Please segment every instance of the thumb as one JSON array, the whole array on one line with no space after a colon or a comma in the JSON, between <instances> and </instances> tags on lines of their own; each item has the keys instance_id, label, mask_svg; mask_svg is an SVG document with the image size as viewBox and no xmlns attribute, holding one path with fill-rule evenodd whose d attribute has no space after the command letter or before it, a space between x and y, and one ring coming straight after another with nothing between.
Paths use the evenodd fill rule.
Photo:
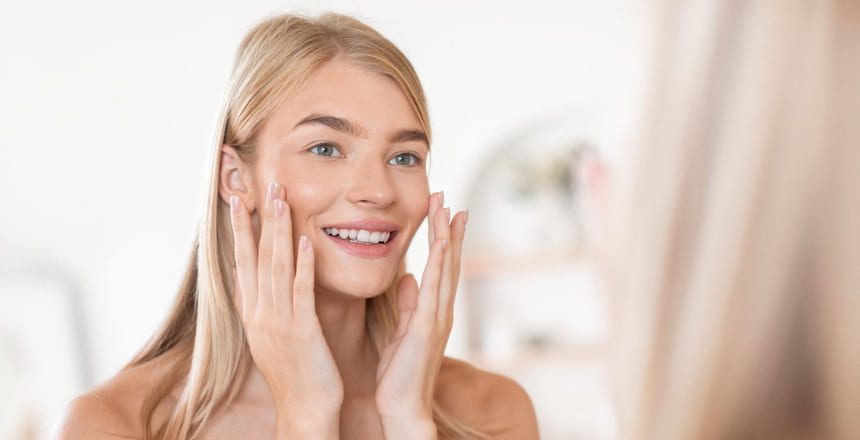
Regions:
<instances>
[{"instance_id":1,"label":"thumb","mask_svg":"<svg viewBox=\"0 0 860 440\"><path fill-rule=\"evenodd\" d=\"M243 317L243 303L238 281L238 276L237 269L234 265L232 268L232 276L233 298L234 306L239 315Z\"/></svg>"},{"instance_id":2,"label":"thumb","mask_svg":"<svg viewBox=\"0 0 860 440\"><path fill-rule=\"evenodd\" d=\"M398 327L395 333L395 339L405 334L407 326L413 312L417 306L418 302L419 288L417 281L413 274L406 274L399 280L397 290Z\"/></svg>"},{"instance_id":3,"label":"thumb","mask_svg":"<svg viewBox=\"0 0 860 440\"><path fill-rule=\"evenodd\" d=\"M414 310L417 307L419 291L419 287L416 279L411 273L407 273L398 281L397 296L397 306L399 312L406 312Z\"/></svg>"}]
</instances>

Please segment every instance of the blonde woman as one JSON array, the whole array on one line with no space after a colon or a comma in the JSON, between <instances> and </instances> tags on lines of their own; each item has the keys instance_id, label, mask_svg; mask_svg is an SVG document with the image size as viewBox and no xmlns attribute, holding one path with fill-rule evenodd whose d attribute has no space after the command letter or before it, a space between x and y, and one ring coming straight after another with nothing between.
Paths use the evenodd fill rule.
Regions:
<instances>
[{"instance_id":1,"label":"blonde woman","mask_svg":"<svg viewBox=\"0 0 860 440\"><path fill-rule=\"evenodd\" d=\"M537 439L535 413L526 392L512 380L443 356L450 329L467 213L451 214L441 193L429 194L426 166L431 135L423 89L408 59L390 42L365 24L343 15L327 14L315 19L284 15L265 20L252 29L240 45L214 148L207 203L182 286L167 322L135 359L113 378L72 402L59 431L59 439L155 438L160 439L443 439L464 438ZM413 275L404 273L403 257L423 218L428 218L430 253L420 287Z\"/></svg>"},{"instance_id":2,"label":"blonde woman","mask_svg":"<svg viewBox=\"0 0 860 440\"><path fill-rule=\"evenodd\" d=\"M626 344L620 368L625 372L623 438L641 440L859 439L860 431L860 318L860 123L860 2L837 0L722 0L661 3L653 102L644 124L648 128L627 197L626 226L620 238L620 301L628 312L622 320Z\"/></svg>"}]
</instances>

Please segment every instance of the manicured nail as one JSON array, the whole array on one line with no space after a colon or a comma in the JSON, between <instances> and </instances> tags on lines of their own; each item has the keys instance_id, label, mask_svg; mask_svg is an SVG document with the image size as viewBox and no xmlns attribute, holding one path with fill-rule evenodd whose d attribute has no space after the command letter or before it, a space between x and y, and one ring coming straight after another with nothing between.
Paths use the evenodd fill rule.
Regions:
<instances>
[{"instance_id":1,"label":"manicured nail","mask_svg":"<svg viewBox=\"0 0 860 440\"><path fill-rule=\"evenodd\" d=\"M300 237L299 244L301 249L306 251L309 247L309 242L308 238L304 235L303 235L301 236Z\"/></svg>"},{"instance_id":2,"label":"manicured nail","mask_svg":"<svg viewBox=\"0 0 860 440\"><path fill-rule=\"evenodd\" d=\"M444 191L440 191L439 194L440 206L444 206Z\"/></svg>"},{"instance_id":3,"label":"manicured nail","mask_svg":"<svg viewBox=\"0 0 860 440\"><path fill-rule=\"evenodd\" d=\"M279 192L279 184L276 182L271 182L268 189L268 197L270 200L274 200L278 198Z\"/></svg>"},{"instance_id":4,"label":"manicured nail","mask_svg":"<svg viewBox=\"0 0 860 440\"><path fill-rule=\"evenodd\" d=\"M447 222L451 223L450 222L450 208L445 208L445 214Z\"/></svg>"},{"instance_id":5,"label":"manicured nail","mask_svg":"<svg viewBox=\"0 0 860 440\"><path fill-rule=\"evenodd\" d=\"M275 207L275 213L276 217L280 217L283 215L284 211L284 203L281 199L277 199L274 201Z\"/></svg>"},{"instance_id":6,"label":"manicured nail","mask_svg":"<svg viewBox=\"0 0 860 440\"><path fill-rule=\"evenodd\" d=\"M239 203L240 203L238 196L234 195L230 195L230 201L231 211L234 213L239 213L240 211L240 207Z\"/></svg>"}]
</instances>

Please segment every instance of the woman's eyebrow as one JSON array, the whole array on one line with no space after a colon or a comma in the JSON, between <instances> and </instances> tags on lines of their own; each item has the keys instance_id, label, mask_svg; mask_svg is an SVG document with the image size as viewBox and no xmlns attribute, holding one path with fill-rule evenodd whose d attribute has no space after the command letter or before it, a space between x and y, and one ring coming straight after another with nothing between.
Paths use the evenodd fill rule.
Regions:
<instances>
[{"instance_id":1,"label":"woman's eyebrow","mask_svg":"<svg viewBox=\"0 0 860 440\"><path fill-rule=\"evenodd\" d=\"M412 129L404 129L397 132L389 138L389 143L396 143L412 141L420 141L424 143L429 146L429 142L426 135L422 130Z\"/></svg>"},{"instance_id":2,"label":"woman's eyebrow","mask_svg":"<svg viewBox=\"0 0 860 440\"><path fill-rule=\"evenodd\" d=\"M293 127L293 130L303 125L314 124L320 124L340 132L356 137L365 137L366 129L361 125L355 122L339 117L329 115L311 114L304 118ZM420 141L430 145L426 135L422 130L414 129L403 129L396 132L389 138L389 142L394 143L413 141Z\"/></svg>"},{"instance_id":3,"label":"woman's eyebrow","mask_svg":"<svg viewBox=\"0 0 860 440\"><path fill-rule=\"evenodd\" d=\"M335 130L357 137L365 137L366 130L361 125L340 117L316 114L311 114L303 119L293 127L293 131L300 126L310 124L319 124L327 126Z\"/></svg>"}]
</instances>

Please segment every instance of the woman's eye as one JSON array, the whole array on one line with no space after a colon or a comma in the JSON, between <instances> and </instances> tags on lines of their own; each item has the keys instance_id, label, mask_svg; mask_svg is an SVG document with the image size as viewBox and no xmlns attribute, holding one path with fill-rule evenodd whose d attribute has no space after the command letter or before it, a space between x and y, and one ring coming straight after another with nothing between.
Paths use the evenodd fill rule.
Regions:
<instances>
[{"instance_id":1,"label":"woman's eye","mask_svg":"<svg viewBox=\"0 0 860 440\"><path fill-rule=\"evenodd\" d=\"M323 143L315 145L308 150L314 154L321 156L334 157L342 155L338 149L334 145L327 143Z\"/></svg>"},{"instance_id":2,"label":"woman's eye","mask_svg":"<svg viewBox=\"0 0 860 440\"><path fill-rule=\"evenodd\" d=\"M414 166L420 163L420 159L417 155L410 153L402 153L397 155L388 162L390 164L395 165Z\"/></svg>"}]
</instances>

